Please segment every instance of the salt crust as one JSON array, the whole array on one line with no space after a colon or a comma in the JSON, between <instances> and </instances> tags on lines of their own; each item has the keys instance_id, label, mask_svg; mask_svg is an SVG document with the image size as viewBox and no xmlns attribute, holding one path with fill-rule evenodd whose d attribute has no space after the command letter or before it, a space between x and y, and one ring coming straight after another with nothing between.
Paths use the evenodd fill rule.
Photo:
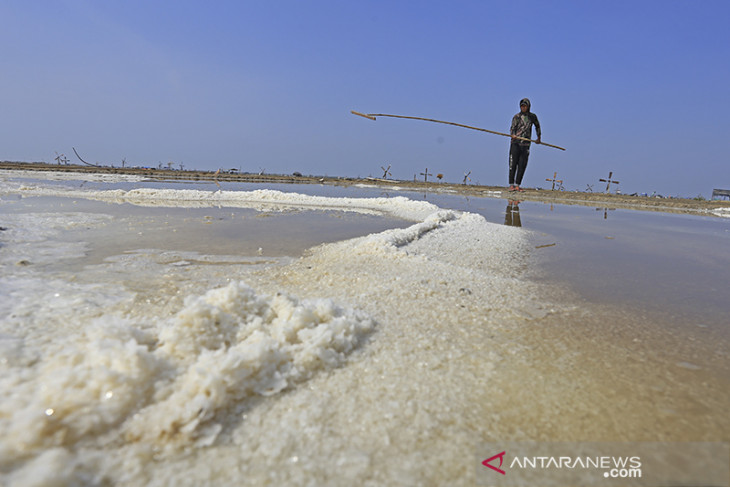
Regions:
<instances>
[{"instance_id":1,"label":"salt crust","mask_svg":"<svg viewBox=\"0 0 730 487\"><path fill-rule=\"evenodd\" d=\"M84 255L83 241L58 249L58 235L76 226L102 226L109 217L69 213L65 214L12 214L6 241L10 243L0 264L5 269L0 288L9 299L3 300L3 319L0 323L0 390L7 391L0 400L0 470L31 460L9 477L17 484L51 481L66 484L76 462L66 449L108 435L110 430L127 441L164 444L191 443L201 446L212 444L223 426L215 422L216 414L233 404L240 408L254 396L269 396L306 379L319 369L340 366L371 332L375 322L361 312L338 306L329 299L299 300L285 294L259 295L239 281L188 299L172 319L142 323L107 312L132 295L99 285L38 277L42 264L58 259L72 259ZM27 257L34 265L13 268L18 255ZM129 257L109 261L127 267ZM202 256L191 260L205 263L216 259ZM63 463L65 468L46 467Z\"/></svg>"},{"instance_id":2,"label":"salt crust","mask_svg":"<svg viewBox=\"0 0 730 487\"><path fill-rule=\"evenodd\" d=\"M61 259L66 259L84 256L88 246L82 242L65 242L57 238L59 232L80 228L97 227L105 225L113 219L108 215L96 215L85 213L73 212L64 214L54 213L43 213L5 214L2 219L2 225L7 228L2 233L3 250L0 254L0 265L12 265L22 261L30 262L36 265L44 265L53 263Z\"/></svg>"},{"instance_id":3,"label":"salt crust","mask_svg":"<svg viewBox=\"0 0 730 487\"><path fill-rule=\"evenodd\" d=\"M36 364L29 368L27 363L9 363L2 380L2 389L8 392L0 404L0 467L50 448L74 444L121 426L121 434L129 441L163 442L194 441L199 445L210 445L222 427L214 421L219 411L257 395L271 395L308 378L319 369L339 366L373 329L375 323L363 313L339 307L330 300L300 300L283 294L272 296L258 295L243 283L234 282L226 287L209 291L203 296L190 298L183 309L160 326L156 337L140 331L140 326L129 320L108 316L95 320L82 330L46 344ZM30 347L35 337L26 335L22 346ZM2 343L12 341L13 337L4 335Z\"/></svg>"},{"instance_id":4,"label":"salt crust","mask_svg":"<svg viewBox=\"0 0 730 487\"><path fill-rule=\"evenodd\" d=\"M539 319L553 311L536 298L535 286L519 278L530 250L523 231L486 223L481 216L442 211L410 227L317 247L310 256L286 266L251 275L257 287L274 288L282 284L302 295L328 295L337 301L351 302L376 318L379 324L371 342L356 359L328 374L315 376L306 385L244 412L240 422L230 421L219 437L220 447L196 450L195 458L174 456L167 459L176 479L231 485L242 480L253 485L474 485L472 460L474 439L488 437L499 414L489 408L489 398L496 393L493 375L506 355L526 355L510 337L512 324ZM131 486L133 479L161 486L163 481L145 474L144 460L137 457L138 475L124 479Z\"/></svg>"},{"instance_id":5,"label":"salt crust","mask_svg":"<svg viewBox=\"0 0 730 487\"><path fill-rule=\"evenodd\" d=\"M145 177L123 174L85 173L20 170L0 170L0 178L16 179L21 178L27 178L41 180L64 181L81 181L110 183L125 182L137 182L144 181Z\"/></svg>"},{"instance_id":6,"label":"salt crust","mask_svg":"<svg viewBox=\"0 0 730 487\"><path fill-rule=\"evenodd\" d=\"M6 182L0 186L0 193L19 194L26 196L49 196L87 199L121 204L126 203L140 206L194 208L215 207L250 208L260 211L284 211L292 209L310 209L350 211L364 214L389 215L411 221L421 221L439 209L436 205L423 201L414 201L404 197L382 198L338 198L288 193L276 190L226 191L177 190L165 189L141 188L129 190L103 190L99 191L74 188L35 185L29 186L17 183L12 184Z\"/></svg>"},{"instance_id":7,"label":"salt crust","mask_svg":"<svg viewBox=\"0 0 730 487\"><path fill-rule=\"evenodd\" d=\"M528 264L529 245L522 230L487 223L481 216L440 211L418 225L318 247L312 255L286 268L275 269L261 280L284 281L299 294L324 293L336 300L349 300L375 317L381 325L362 357L326 377L315 377L308 386L281 397L265 411L259 407L248 412L241 427L233 430L233 448L216 452L216 460L226 467L211 477L225 484L238 477L254 483L289 485L337 485L348 483L363 485L474 485L473 439L489 437L499 413L489 409L490 396L498 394L493 375L506 355L525 355L510 337L512 324L540 319L554 310L537 298L536 286L520 278ZM213 460L212 453L201 451L200 464ZM179 461L175 466L195 475Z\"/></svg>"},{"instance_id":8,"label":"salt crust","mask_svg":"<svg viewBox=\"0 0 730 487\"><path fill-rule=\"evenodd\" d=\"M501 343L505 319L538 319L547 311L531 298L531 286L519 279L526 251L525 232L486 223L480 216L436 209L433 205L396 198L384 201L407 210L381 210L421 219L410 227L317 247L306 258L262 272L251 269L246 277L259 291L234 280L228 285L211 289L228 271L208 266L161 269L142 260L114 259L87 274L120 272L137 278L133 285L125 280L121 292L99 290L99 299L55 309L55 318L43 300L37 311L26 305L18 319L0 322L0 351L8 350L0 379L0 390L12 392L0 400L0 471L11 469L10 485L92 483L112 479L119 485L190 483L238 484L243 479L250 483L323 484L341 482L412 484L450 479L467 484L471 476L463 471L464 447L483 431L472 409L500 357L492 348L506 354L512 345ZM199 288L168 318L171 307L161 306L154 315L142 312L130 293L161 292L159 281L185 275ZM314 198L268 191L255 196L277 204L315 206ZM316 202L327 207L380 208L379 202L328 198ZM360 358L341 368L346 359L375 329L379 330ZM75 286L96 286L81 276L58 284L62 296L70 294ZM300 300L279 291L284 288L303 296L328 296ZM174 301L175 285L159 298ZM433 470L434 452L439 451L441 467ZM338 374L314 374L321 369L339 370ZM59 331L45 334L42 321ZM66 328L68 317L80 322ZM518 308L510 301L520 294ZM306 379L310 387L295 387ZM425 441L435 446L424 452Z\"/></svg>"}]
</instances>

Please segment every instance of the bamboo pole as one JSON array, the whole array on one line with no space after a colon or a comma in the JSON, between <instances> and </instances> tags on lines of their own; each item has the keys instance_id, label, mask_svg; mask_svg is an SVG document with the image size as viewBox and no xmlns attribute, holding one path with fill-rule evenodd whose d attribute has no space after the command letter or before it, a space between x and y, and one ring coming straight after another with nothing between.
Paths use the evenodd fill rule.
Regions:
<instances>
[{"instance_id":1,"label":"bamboo pole","mask_svg":"<svg viewBox=\"0 0 730 487\"><path fill-rule=\"evenodd\" d=\"M92 164L87 162L83 160L76 150L76 149L72 147L73 150L77 157L85 164L89 166L96 167L101 167L98 165Z\"/></svg>"},{"instance_id":2,"label":"bamboo pole","mask_svg":"<svg viewBox=\"0 0 730 487\"><path fill-rule=\"evenodd\" d=\"M432 122L439 123L486 132L489 133L509 137L513 136L510 134L499 132L477 127L451 122L427 118L408 116L384 114L366 114L352 110L351 111L352 114L360 116L375 121L377 117L387 117L407 119L427 121ZM565 148L555 145L549 144L541 141L539 144L565 151ZM521 137L515 137L515 139L533 142L537 143L537 141Z\"/></svg>"}]
</instances>

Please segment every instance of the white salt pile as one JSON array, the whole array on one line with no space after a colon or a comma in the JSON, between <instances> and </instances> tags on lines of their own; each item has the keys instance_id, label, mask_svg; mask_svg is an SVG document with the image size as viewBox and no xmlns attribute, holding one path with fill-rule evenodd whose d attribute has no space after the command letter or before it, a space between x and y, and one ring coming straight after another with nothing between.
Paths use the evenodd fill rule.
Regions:
<instances>
[{"instance_id":1,"label":"white salt pile","mask_svg":"<svg viewBox=\"0 0 730 487\"><path fill-rule=\"evenodd\" d=\"M250 265L250 256L220 258L227 263L219 266L208 256L145 250L115 257L73 273L50 266L52 261L77 259L88 247L83 241L53 247L67 233L90 228L102 229L111 222L108 215L15 213L5 230L0 287L4 296L0 329L0 391L0 478L11 485L113 482L118 485L207 483L226 485L273 483L301 484L342 482L409 483L441 478L470 478L463 470L473 436L479 434L479 399L500 355L508 351L502 329L505 318L533 319L546 313L530 295L530 285L518 279L527 258L525 232L486 223L481 216L441 210L430 204L401 198L352 199L316 197L270 191L208 193L185 190L102 191L5 184L7 194L63 196L150 205L224 205L275 208L326 208L394 215L416 221L412 226L315 248L302 260L263 268ZM427 449L451 464L441 472L428 465L436 459ZM519 312L509 303L520 294Z\"/></svg>"}]
</instances>

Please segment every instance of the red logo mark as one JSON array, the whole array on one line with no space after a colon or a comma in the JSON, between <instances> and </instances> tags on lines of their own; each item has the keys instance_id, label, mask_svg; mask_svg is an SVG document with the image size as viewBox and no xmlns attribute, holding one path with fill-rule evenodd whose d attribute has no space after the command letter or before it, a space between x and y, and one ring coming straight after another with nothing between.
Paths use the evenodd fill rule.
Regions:
<instances>
[{"instance_id":1,"label":"red logo mark","mask_svg":"<svg viewBox=\"0 0 730 487\"><path fill-rule=\"evenodd\" d=\"M505 476L505 471L501 470L503 462L503 458L506 452L504 451L487 459L482 462L483 465ZM499 468L495 467L489 463L497 458L499 458Z\"/></svg>"}]
</instances>

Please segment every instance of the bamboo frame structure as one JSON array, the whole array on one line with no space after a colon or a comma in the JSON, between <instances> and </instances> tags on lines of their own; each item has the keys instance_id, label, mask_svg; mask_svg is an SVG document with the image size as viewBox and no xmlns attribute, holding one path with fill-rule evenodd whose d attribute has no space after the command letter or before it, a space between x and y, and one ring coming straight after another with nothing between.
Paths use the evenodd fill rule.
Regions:
<instances>
[{"instance_id":1,"label":"bamboo frame structure","mask_svg":"<svg viewBox=\"0 0 730 487\"><path fill-rule=\"evenodd\" d=\"M427 118L419 117L385 114L367 114L351 110L352 114L360 116L375 121L377 117L388 117L397 118L426 121L445 124L494 134L509 137L513 136L510 134L504 133L481 128L458 123L451 122ZM543 145L565 151L566 149L562 147L544 142L540 142L539 145ZM517 139L538 143L537 141L521 137L514 137Z\"/></svg>"}]
</instances>

